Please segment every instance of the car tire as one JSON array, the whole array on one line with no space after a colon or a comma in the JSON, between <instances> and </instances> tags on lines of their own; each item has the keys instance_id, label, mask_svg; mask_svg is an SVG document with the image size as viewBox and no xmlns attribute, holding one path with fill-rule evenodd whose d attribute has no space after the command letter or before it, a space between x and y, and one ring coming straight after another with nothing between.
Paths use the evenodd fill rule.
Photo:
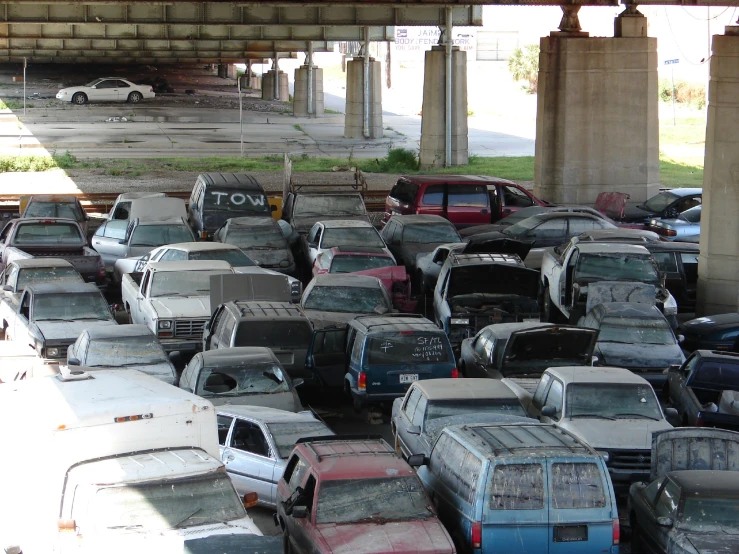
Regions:
<instances>
[{"instance_id":1,"label":"car tire","mask_svg":"<svg viewBox=\"0 0 739 554\"><path fill-rule=\"evenodd\" d=\"M79 105L83 105L87 103L88 102L88 98L85 94L81 92L77 92L72 96L71 101L74 104Z\"/></svg>"},{"instance_id":2,"label":"car tire","mask_svg":"<svg viewBox=\"0 0 739 554\"><path fill-rule=\"evenodd\" d=\"M134 91L129 94L127 101L130 103L134 104L139 103L142 99L143 97L141 93L136 91Z\"/></svg>"},{"instance_id":3,"label":"car tire","mask_svg":"<svg viewBox=\"0 0 739 554\"><path fill-rule=\"evenodd\" d=\"M353 410L355 414L361 414L362 412L363 407L360 401L356 398L352 398L352 404Z\"/></svg>"},{"instance_id":4,"label":"car tire","mask_svg":"<svg viewBox=\"0 0 739 554\"><path fill-rule=\"evenodd\" d=\"M397 456L403 459L403 456L399 438L396 431L395 437L394 444L395 451Z\"/></svg>"}]
</instances>

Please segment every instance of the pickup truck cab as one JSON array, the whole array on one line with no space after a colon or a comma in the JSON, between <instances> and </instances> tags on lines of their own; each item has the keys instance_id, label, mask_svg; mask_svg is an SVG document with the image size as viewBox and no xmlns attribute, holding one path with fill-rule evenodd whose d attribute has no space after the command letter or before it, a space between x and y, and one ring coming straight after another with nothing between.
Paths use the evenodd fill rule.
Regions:
<instances>
[{"instance_id":1,"label":"pickup truck cab","mask_svg":"<svg viewBox=\"0 0 739 554\"><path fill-rule=\"evenodd\" d=\"M358 184L345 184L341 185L329 184L297 184L290 182L290 190L285 194L282 213L282 219L290 223L295 231L301 235L307 234L316 222L337 219L350 219L369 222L369 218L364 201L364 194L366 190L366 184L358 175L354 178Z\"/></svg>"},{"instance_id":2,"label":"pickup truck cab","mask_svg":"<svg viewBox=\"0 0 739 554\"><path fill-rule=\"evenodd\" d=\"M84 283L83 278L69 262L60 258L31 258L27 259L20 259L10 262L0 276L0 285L2 289L2 299L6 301L12 306L18 307L21 296L26 287L47 283L61 284L66 283Z\"/></svg>"},{"instance_id":3,"label":"pickup truck cab","mask_svg":"<svg viewBox=\"0 0 739 554\"><path fill-rule=\"evenodd\" d=\"M123 276L121 286L123 304L133 323L146 325L159 339L167 352L178 351L194 352L200 350L204 327L211 314L210 301L210 277L216 275L231 274L235 271L226 261L186 261L184 262L159 262L149 263L142 273L130 273Z\"/></svg>"},{"instance_id":4,"label":"pickup truck cab","mask_svg":"<svg viewBox=\"0 0 739 554\"><path fill-rule=\"evenodd\" d=\"M387 222L392 215L425 214L439 215L447 219L458 228L494 223L522 208L547 205L521 186L511 181L491 176L445 175L419 175L415 176L402 176L393 187L386 200L383 224Z\"/></svg>"},{"instance_id":5,"label":"pickup truck cab","mask_svg":"<svg viewBox=\"0 0 739 554\"><path fill-rule=\"evenodd\" d=\"M66 361L67 349L87 326L117 325L105 299L95 285L87 283L36 284L25 289L17 305L4 299L0 303L0 316L2 320L3 333L6 340L14 340L28 345L35 349L38 355L51 361Z\"/></svg>"},{"instance_id":6,"label":"pickup truck cab","mask_svg":"<svg viewBox=\"0 0 739 554\"><path fill-rule=\"evenodd\" d=\"M159 198L166 197L166 193L160 192L150 192L136 191L119 194L109 212L102 217L108 220L122 220L127 221L129 218L132 200L144 198Z\"/></svg>"},{"instance_id":7,"label":"pickup truck cab","mask_svg":"<svg viewBox=\"0 0 739 554\"><path fill-rule=\"evenodd\" d=\"M34 195L20 201L24 207L21 212L21 218L54 218L71 219L77 222L83 230L86 237L87 235L89 218L77 197L69 195Z\"/></svg>"}]
</instances>

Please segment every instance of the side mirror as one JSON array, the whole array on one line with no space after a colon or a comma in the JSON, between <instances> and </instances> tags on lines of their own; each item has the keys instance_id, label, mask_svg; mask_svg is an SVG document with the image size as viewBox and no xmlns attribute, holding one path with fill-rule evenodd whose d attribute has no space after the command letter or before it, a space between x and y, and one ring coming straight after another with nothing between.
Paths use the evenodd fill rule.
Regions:
<instances>
[{"instance_id":1,"label":"side mirror","mask_svg":"<svg viewBox=\"0 0 739 554\"><path fill-rule=\"evenodd\" d=\"M682 425L677 409L671 407L664 410L666 421L674 427L678 427Z\"/></svg>"},{"instance_id":2,"label":"side mirror","mask_svg":"<svg viewBox=\"0 0 739 554\"><path fill-rule=\"evenodd\" d=\"M422 454L414 454L409 456L407 460L408 464L412 467L419 467L423 466L428 465L429 461L428 457L427 457Z\"/></svg>"},{"instance_id":3,"label":"side mirror","mask_svg":"<svg viewBox=\"0 0 739 554\"><path fill-rule=\"evenodd\" d=\"M303 519L307 517L307 507L305 506L293 506L291 516L296 519Z\"/></svg>"},{"instance_id":4,"label":"side mirror","mask_svg":"<svg viewBox=\"0 0 739 554\"><path fill-rule=\"evenodd\" d=\"M668 368L668 372L672 372L679 371L681 367L679 364L671 364Z\"/></svg>"},{"instance_id":5,"label":"side mirror","mask_svg":"<svg viewBox=\"0 0 739 554\"><path fill-rule=\"evenodd\" d=\"M553 250L555 254L560 255L562 254L563 250L564 249L560 246L555 246Z\"/></svg>"},{"instance_id":6,"label":"side mirror","mask_svg":"<svg viewBox=\"0 0 739 554\"><path fill-rule=\"evenodd\" d=\"M672 518L668 517L658 517L657 519L657 523L659 526L666 527L672 527L674 523Z\"/></svg>"},{"instance_id":7,"label":"side mirror","mask_svg":"<svg viewBox=\"0 0 739 554\"><path fill-rule=\"evenodd\" d=\"M293 380L293 386L297 388L304 384L304 379L300 378Z\"/></svg>"},{"instance_id":8,"label":"side mirror","mask_svg":"<svg viewBox=\"0 0 739 554\"><path fill-rule=\"evenodd\" d=\"M243 498L243 502L244 508L248 509L249 508L257 505L258 499L258 494L255 492L251 492L246 494L245 494Z\"/></svg>"},{"instance_id":9,"label":"side mirror","mask_svg":"<svg viewBox=\"0 0 739 554\"><path fill-rule=\"evenodd\" d=\"M70 356L67 361L67 365L70 366L80 366L81 364L80 360L76 357Z\"/></svg>"},{"instance_id":10,"label":"side mirror","mask_svg":"<svg viewBox=\"0 0 739 554\"><path fill-rule=\"evenodd\" d=\"M678 343L683 343L685 340L685 336L681 334L680 334L676 336Z\"/></svg>"},{"instance_id":11,"label":"side mirror","mask_svg":"<svg viewBox=\"0 0 739 554\"><path fill-rule=\"evenodd\" d=\"M412 435L420 435L421 431L421 430L420 426L416 425L412 425L407 428L407 432Z\"/></svg>"},{"instance_id":12,"label":"side mirror","mask_svg":"<svg viewBox=\"0 0 739 554\"><path fill-rule=\"evenodd\" d=\"M2 288L3 291L8 292L13 292L13 287L9 285L4 285Z\"/></svg>"},{"instance_id":13,"label":"side mirror","mask_svg":"<svg viewBox=\"0 0 739 554\"><path fill-rule=\"evenodd\" d=\"M543 417L547 417L551 418L555 416L556 414L556 408L550 405L546 405L542 407L541 412L541 416Z\"/></svg>"}]
</instances>

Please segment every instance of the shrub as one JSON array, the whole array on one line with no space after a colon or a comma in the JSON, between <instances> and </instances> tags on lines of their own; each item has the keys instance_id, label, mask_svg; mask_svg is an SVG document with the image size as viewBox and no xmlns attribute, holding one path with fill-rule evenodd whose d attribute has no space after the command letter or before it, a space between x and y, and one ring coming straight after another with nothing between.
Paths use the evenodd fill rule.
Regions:
<instances>
[{"instance_id":1,"label":"shrub","mask_svg":"<svg viewBox=\"0 0 739 554\"><path fill-rule=\"evenodd\" d=\"M525 82L523 89L530 94L536 94L538 87L539 57L540 51L539 45L525 45L523 49L519 47L514 50L508 61L508 68L514 80Z\"/></svg>"}]
</instances>

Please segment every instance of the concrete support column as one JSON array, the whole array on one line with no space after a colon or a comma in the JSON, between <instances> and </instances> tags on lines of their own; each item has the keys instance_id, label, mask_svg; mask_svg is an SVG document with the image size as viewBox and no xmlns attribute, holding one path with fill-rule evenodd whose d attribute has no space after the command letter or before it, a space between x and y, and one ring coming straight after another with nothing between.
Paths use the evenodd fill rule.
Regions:
<instances>
[{"instance_id":1,"label":"concrete support column","mask_svg":"<svg viewBox=\"0 0 739 554\"><path fill-rule=\"evenodd\" d=\"M364 104L364 57L353 58L347 65L346 108L344 138L365 138L363 132ZM369 134L368 138L382 138L383 134L382 115L382 100L381 63L370 57L369 62L369 123L368 128Z\"/></svg>"},{"instance_id":2,"label":"concrete support column","mask_svg":"<svg viewBox=\"0 0 739 554\"><path fill-rule=\"evenodd\" d=\"M446 77L445 46L437 45L425 53L424 80L421 135L419 161L421 169L445 166L445 101L446 97L445 82ZM466 72L467 67L466 52L454 47L452 53L452 149L450 165L464 165L468 163L467 77Z\"/></svg>"},{"instance_id":3,"label":"concrete support column","mask_svg":"<svg viewBox=\"0 0 739 554\"><path fill-rule=\"evenodd\" d=\"M310 72L307 64L295 69L293 109L293 115L304 117L320 117L324 115L324 104L323 69L313 66ZM313 88L311 101L312 109L308 110L309 104L309 96L308 91L309 73L311 73L313 78Z\"/></svg>"},{"instance_id":4,"label":"concrete support column","mask_svg":"<svg viewBox=\"0 0 739 554\"><path fill-rule=\"evenodd\" d=\"M218 64L217 70L217 74L219 78L227 78L227 73L228 69L226 64Z\"/></svg>"},{"instance_id":5,"label":"concrete support column","mask_svg":"<svg viewBox=\"0 0 739 554\"><path fill-rule=\"evenodd\" d=\"M629 193L631 202L640 202L657 193L659 184L657 39L646 37L646 18L631 6L615 20L615 38L591 38L581 30L577 16L578 6L563 6L564 15L560 26L561 30L541 39L541 46L537 106L537 132L535 154L535 195L554 203L571 204L592 204L600 192L613 191Z\"/></svg>"},{"instance_id":6,"label":"concrete support column","mask_svg":"<svg viewBox=\"0 0 739 554\"><path fill-rule=\"evenodd\" d=\"M263 75L262 82L262 100L268 100L289 101L289 88L288 77L285 72L279 71L279 84L278 95L276 98L274 85L275 75L275 70L269 70Z\"/></svg>"},{"instance_id":7,"label":"concrete support column","mask_svg":"<svg viewBox=\"0 0 739 554\"><path fill-rule=\"evenodd\" d=\"M739 194L739 94L739 25L726 27L725 35L713 36L709 87L703 187L703 210L701 218L700 252L698 269L697 314L702 316L739 311Z\"/></svg>"}]
</instances>

